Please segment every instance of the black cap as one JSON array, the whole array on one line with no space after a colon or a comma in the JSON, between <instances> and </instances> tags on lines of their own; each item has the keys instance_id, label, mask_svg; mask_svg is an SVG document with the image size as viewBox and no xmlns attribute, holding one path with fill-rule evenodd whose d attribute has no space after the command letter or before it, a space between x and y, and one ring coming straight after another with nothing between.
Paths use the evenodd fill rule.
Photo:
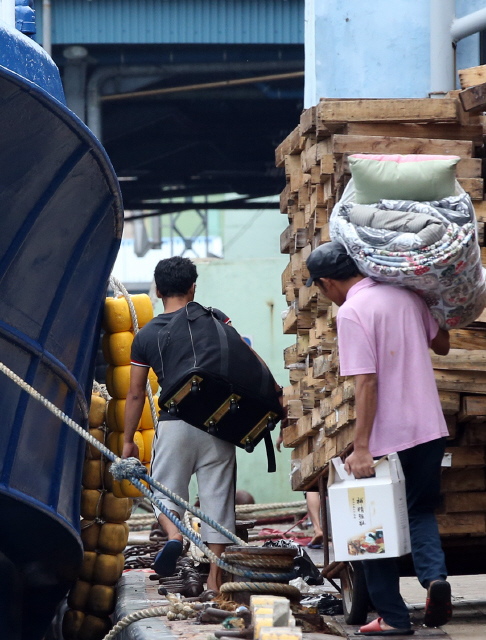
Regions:
<instances>
[{"instance_id":1,"label":"black cap","mask_svg":"<svg viewBox=\"0 0 486 640\"><path fill-rule=\"evenodd\" d=\"M347 275L350 277L355 273L357 267L355 262L348 254L343 244L333 241L320 246L311 253L306 262L310 275L306 283L306 287L310 287L316 279L323 278L327 278L346 279Z\"/></svg>"}]
</instances>

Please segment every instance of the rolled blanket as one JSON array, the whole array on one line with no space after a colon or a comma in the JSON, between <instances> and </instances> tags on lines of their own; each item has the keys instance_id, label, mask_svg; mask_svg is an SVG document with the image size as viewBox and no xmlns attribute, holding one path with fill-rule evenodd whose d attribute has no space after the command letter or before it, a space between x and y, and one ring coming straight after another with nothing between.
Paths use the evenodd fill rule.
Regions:
<instances>
[{"instance_id":1,"label":"rolled blanket","mask_svg":"<svg viewBox=\"0 0 486 640\"><path fill-rule=\"evenodd\" d=\"M463 327L471 323L479 316L486 306L486 286L485 271L482 266L473 207L469 196L465 193L433 202L423 202L383 200L372 206L356 205L353 201L354 189L350 181L340 202L334 207L330 222L330 233L332 240L340 241L356 261L361 272L377 281L410 288L423 297L440 326L447 329Z\"/></svg>"},{"instance_id":2,"label":"rolled blanket","mask_svg":"<svg viewBox=\"0 0 486 640\"><path fill-rule=\"evenodd\" d=\"M352 206L349 212L349 219L352 224L356 226L364 226L379 229L416 234L422 243L422 247L428 246L437 242L442 238L446 230L446 226L434 216L424 213L419 213L388 210L383 210L377 207L357 204Z\"/></svg>"}]
</instances>

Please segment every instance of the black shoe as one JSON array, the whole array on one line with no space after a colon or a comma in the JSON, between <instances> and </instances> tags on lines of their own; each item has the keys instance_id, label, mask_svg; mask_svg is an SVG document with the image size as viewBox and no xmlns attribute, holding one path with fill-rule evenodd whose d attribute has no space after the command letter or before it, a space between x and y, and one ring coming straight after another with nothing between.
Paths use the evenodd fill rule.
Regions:
<instances>
[{"instance_id":1,"label":"black shoe","mask_svg":"<svg viewBox=\"0 0 486 640\"><path fill-rule=\"evenodd\" d=\"M450 584L445 580L440 579L432 582L429 587L425 610L424 624L428 627L439 627L449 622L452 616L451 589Z\"/></svg>"}]
</instances>

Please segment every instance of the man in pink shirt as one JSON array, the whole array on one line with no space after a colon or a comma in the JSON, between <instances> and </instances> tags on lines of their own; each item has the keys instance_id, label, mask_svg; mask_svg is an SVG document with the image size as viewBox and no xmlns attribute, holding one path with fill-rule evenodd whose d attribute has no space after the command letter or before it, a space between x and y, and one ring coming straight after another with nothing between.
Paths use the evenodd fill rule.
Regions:
<instances>
[{"instance_id":1,"label":"man in pink shirt","mask_svg":"<svg viewBox=\"0 0 486 640\"><path fill-rule=\"evenodd\" d=\"M419 581L428 591L425 618L426 626L440 626L451 618L451 593L434 510L440 502L440 474L447 430L440 403L429 353L429 347L441 356L449 353L449 334L438 327L423 300L409 289L376 283L360 274L355 263L340 243L332 242L318 247L306 260L310 275L307 286L315 282L325 296L340 307L337 317L340 370L341 376L356 376L356 426L353 452L346 460L346 469L358 478L372 476L374 458L397 451L405 474L413 561ZM413 633L408 611L399 591L399 575L396 559L362 561L371 600L381 617L360 629L360 635L393 635Z\"/></svg>"}]
</instances>

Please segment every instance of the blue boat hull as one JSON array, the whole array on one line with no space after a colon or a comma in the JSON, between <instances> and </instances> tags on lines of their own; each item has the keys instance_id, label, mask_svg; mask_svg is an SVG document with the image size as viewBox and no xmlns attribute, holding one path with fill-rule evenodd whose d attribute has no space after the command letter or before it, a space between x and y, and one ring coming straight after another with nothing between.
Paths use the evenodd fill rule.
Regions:
<instances>
[{"instance_id":1,"label":"blue boat hull","mask_svg":"<svg viewBox=\"0 0 486 640\"><path fill-rule=\"evenodd\" d=\"M74 114L44 89L0 65L0 360L77 422L87 427L87 414L107 281L117 254L123 226L121 196L114 171L100 143ZM21 590L22 638L34 640L42 638L58 604L74 580L82 558L79 511L84 441L0 372L0 568L11 566ZM15 627L16 609L9 606L9 598L17 601L15 588L0 604L0 613L10 614ZM8 638L3 623L2 637Z\"/></svg>"}]
</instances>

